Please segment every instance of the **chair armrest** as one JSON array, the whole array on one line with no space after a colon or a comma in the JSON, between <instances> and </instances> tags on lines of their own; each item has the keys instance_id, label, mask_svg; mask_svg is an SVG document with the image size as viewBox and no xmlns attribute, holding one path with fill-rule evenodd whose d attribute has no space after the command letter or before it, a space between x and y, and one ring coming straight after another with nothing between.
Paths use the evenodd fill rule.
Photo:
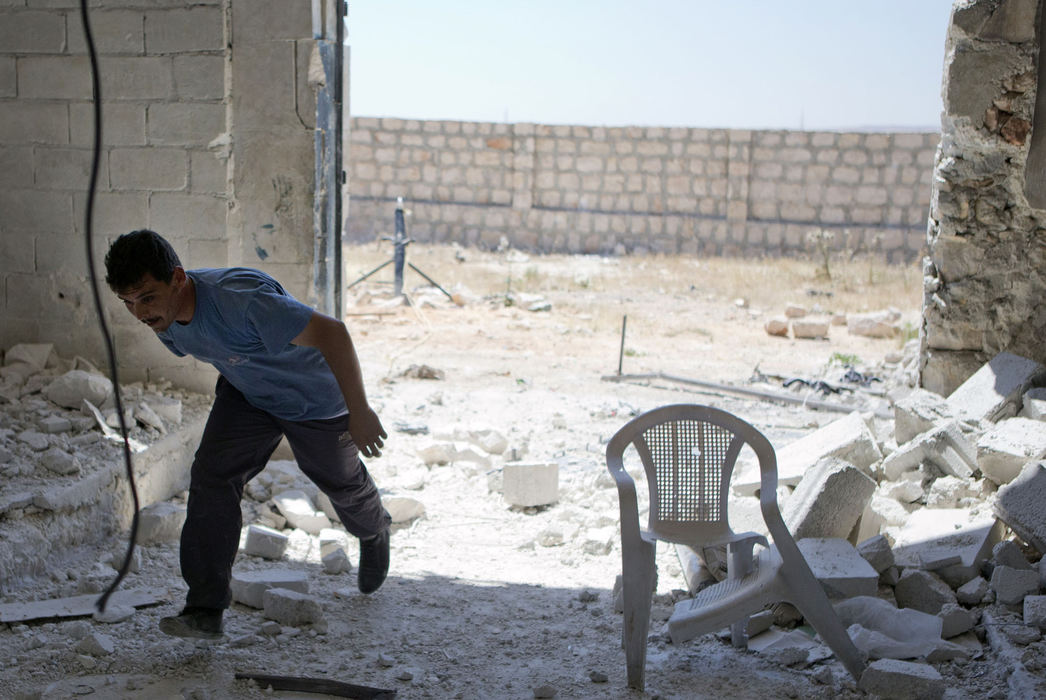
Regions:
<instances>
[{"instance_id":1,"label":"chair armrest","mask_svg":"<svg viewBox=\"0 0 1046 700\"><path fill-rule=\"evenodd\" d=\"M765 536L752 532L746 532L738 535L727 544L728 559L728 578L733 579L741 578L748 574L753 568L753 547L758 543L769 549L769 542Z\"/></svg>"},{"instance_id":2,"label":"chair armrest","mask_svg":"<svg viewBox=\"0 0 1046 700\"><path fill-rule=\"evenodd\" d=\"M620 521L623 546L636 543L642 539L639 518L638 500L635 481L627 472L619 461L608 459L608 468L615 481L618 493L620 513Z\"/></svg>"}]
</instances>

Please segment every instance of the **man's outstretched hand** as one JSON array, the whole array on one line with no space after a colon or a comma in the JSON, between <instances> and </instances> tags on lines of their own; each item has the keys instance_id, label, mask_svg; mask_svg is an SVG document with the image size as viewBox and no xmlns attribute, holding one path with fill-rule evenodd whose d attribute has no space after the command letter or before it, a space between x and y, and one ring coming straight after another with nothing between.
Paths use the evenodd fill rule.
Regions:
<instances>
[{"instance_id":1,"label":"man's outstretched hand","mask_svg":"<svg viewBox=\"0 0 1046 700\"><path fill-rule=\"evenodd\" d=\"M381 456L380 448L384 445L383 440L388 437L377 415L369 406L364 409L358 409L350 411L349 418L349 432L358 449L363 456L376 458Z\"/></svg>"}]
</instances>

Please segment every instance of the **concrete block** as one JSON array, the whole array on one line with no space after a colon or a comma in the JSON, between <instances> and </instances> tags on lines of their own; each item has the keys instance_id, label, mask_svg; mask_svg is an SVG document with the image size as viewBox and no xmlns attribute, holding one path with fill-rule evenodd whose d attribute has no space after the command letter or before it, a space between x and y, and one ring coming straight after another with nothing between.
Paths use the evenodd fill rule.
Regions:
<instances>
[{"instance_id":1,"label":"concrete block","mask_svg":"<svg viewBox=\"0 0 1046 700\"><path fill-rule=\"evenodd\" d=\"M950 560L968 567L977 566L991 555L992 548L1002 537L1003 525L994 515L960 508L956 509L920 509L912 512L903 527L886 527L884 533L893 540L893 551L897 564L904 567L924 568L927 562L946 562Z\"/></svg>"},{"instance_id":2,"label":"concrete block","mask_svg":"<svg viewBox=\"0 0 1046 700\"><path fill-rule=\"evenodd\" d=\"M231 578L230 585L233 601L261 610L264 606L264 592L274 588L286 589L305 594L309 591L308 579L305 572L288 570L262 570L258 571L234 571Z\"/></svg>"},{"instance_id":3,"label":"concrete block","mask_svg":"<svg viewBox=\"0 0 1046 700\"><path fill-rule=\"evenodd\" d=\"M900 314L894 311L883 311L863 313L847 314L846 323L849 334L877 338L892 338L898 336L900 332L899 324Z\"/></svg>"},{"instance_id":4,"label":"concrete block","mask_svg":"<svg viewBox=\"0 0 1046 700\"><path fill-rule=\"evenodd\" d=\"M1013 540L1005 540L998 543L993 547L992 554L992 558L996 566L1008 566L1012 568L1032 570L1034 568L1024 555L1019 546Z\"/></svg>"},{"instance_id":5,"label":"concrete block","mask_svg":"<svg viewBox=\"0 0 1046 700\"><path fill-rule=\"evenodd\" d=\"M146 108L143 104L108 103L103 104L103 119L105 130L105 141L108 146L141 146L146 144ZM72 103L70 107L70 141L73 145L83 147L93 145L93 105L85 103Z\"/></svg>"},{"instance_id":6,"label":"concrete block","mask_svg":"<svg viewBox=\"0 0 1046 700\"><path fill-rule=\"evenodd\" d=\"M76 456L58 447L52 447L44 452L40 457L40 463L49 471L56 474L67 475L78 474L81 470L81 466L79 461Z\"/></svg>"},{"instance_id":7,"label":"concrete block","mask_svg":"<svg viewBox=\"0 0 1046 700\"><path fill-rule=\"evenodd\" d=\"M106 402L113 394L113 385L110 379L102 375L80 370L71 370L52 381L43 392L47 399L56 404L66 408L79 409L83 401L87 400L97 406Z\"/></svg>"},{"instance_id":8,"label":"concrete block","mask_svg":"<svg viewBox=\"0 0 1046 700\"><path fill-rule=\"evenodd\" d=\"M910 608L934 615L938 614L943 607L948 604L956 604L957 600L953 591L945 582L933 573L916 569L907 569L902 574L894 590L898 606Z\"/></svg>"},{"instance_id":9,"label":"concrete block","mask_svg":"<svg viewBox=\"0 0 1046 700\"><path fill-rule=\"evenodd\" d=\"M792 329L793 337L799 339L827 339L829 335L830 325L830 319L802 318L804 319L793 319L791 323Z\"/></svg>"},{"instance_id":10,"label":"concrete block","mask_svg":"<svg viewBox=\"0 0 1046 700\"><path fill-rule=\"evenodd\" d=\"M919 467L925 461L932 463L947 475L968 479L977 468L977 452L975 448L963 434L957 423L953 421L935 426L911 439L883 461L881 468L885 478L892 481L899 479L903 473Z\"/></svg>"},{"instance_id":11,"label":"concrete block","mask_svg":"<svg viewBox=\"0 0 1046 700\"><path fill-rule=\"evenodd\" d=\"M915 388L906 397L894 403L895 438L898 445L902 445L920 434L930 430L940 423L949 421L955 417L945 399L938 394L921 388Z\"/></svg>"},{"instance_id":12,"label":"concrete block","mask_svg":"<svg viewBox=\"0 0 1046 700\"><path fill-rule=\"evenodd\" d=\"M902 473L896 481L883 481L879 486L880 492L886 496L894 499L903 504L911 504L923 498L924 494L922 483L923 475L921 471L917 469Z\"/></svg>"},{"instance_id":13,"label":"concrete block","mask_svg":"<svg viewBox=\"0 0 1046 700\"><path fill-rule=\"evenodd\" d=\"M956 591L956 597L959 603L968 606L973 606L982 602L989 589L989 582L979 575L960 586Z\"/></svg>"},{"instance_id":14,"label":"concrete block","mask_svg":"<svg viewBox=\"0 0 1046 700\"><path fill-rule=\"evenodd\" d=\"M764 325L764 329L768 335L782 337L787 337L789 332L789 320L785 317L777 316L768 319Z\"/></svg>"},{"instance_id":15,"label":"concrete block","mask_svg":"<svg viewBox=\"0 0 1046 700\"><path fill-rule=\"evenodd\" d=\"M946 688L945 681L938 671L930 664L891 659L879 659L870 663L863 673L858 685L859 689L867 693L884 698L931 700L943 698Z\"/></svg>"},{"instance_id":16,"label":"concrete block","mask_svg":"<svg viewBox=\"0 0 1046 700\"><path fill-rule=\"evenodd\" d=\"M957 604L946 604L936 615L942 619L942 626L941 637L945 639L950 639L971 630L976 623L976 617L972 612Z\"/></svg>"},{"instance_id":17,"label":"concrete block","mask_svg":"<svg viewBox=\"0 0 1046 700\"><path fill-rule=\"evenodd\" d=\"M989 587L995 592L997 601L1007 605L1015 605L1021 603L1026 596L1037 594L1039 590L1039 575L1036 570L1018 569L1006 566L997 566L993 569Z\"/></svg>"},{"instance_id":18,"label":"concrete block","mask_svg":"<svg viewBox=\"0 0 1046 700\"><path fill-rule=\"evenodd\" d=\"M336 574L345 573L351 571L352 566L348 556L344 550L339 547L322 556L322 564L325 572L329 574Z\"/></svg>"},{"instance_id":19,"label":"concrete block","mask_svg":"<svg viewBox=\"0 0 1046 700\"><path fill-rule=\"evenodd\" d=\"M382 503L390 515L394 524L402 524L409 523L416 519L424 516L426 512L425 505L418 500L413 498L402 496L382 496Z\"/></svg>"},{"instance_id":20,"label":"concrete block","mask_svg":"<svg viewBox=\"0 0 1046 700\"><path fill-rule=\"evenodd\" d=\"M854 466L842 460L830 457L821 460L805 473L796 488L782 508L785 524L797 540L810 537L827 538L846 538L853 530L875 491L876 485L872 479Z\"/></svg>"},{"instance_id":21,"label":"concrete block","mask_svg":"<svg viewBox=\"0 0 1046 700\"><path fill-rule=\"evenodd\" d=\"M269 559L277 560L283 557L288 545L288 537L280 532L265 526L252 524L248 528L247 535L243 550L245 553Z\"/></svg>"},{"instance_id":22,"label":"concrete block","mask_svg":"<svg viewBox=\"0 0 1046 700\"><path fill-rule=\"evenodd\" d=\"M38 425L43 432L49 434L63 433L72 430L72 421L67 418L59 416L48 416L38 421Z\"/></svg>"},{"instance_id":23,"label":"concrete block","mask_svg":"<svg viewBox=\"0 0 1046 700\"><path fill-rule=\"evenodd\" d=\"M177 541L179 537L186 518L186 506L164 502L153 504L142 509L139 514L139 522L136 540L137 544L148 544Z\"/></svg>"},{"instance_id":24,"label":"concrete block","mask_svg":"<svg viewBox=\"0 0 1046 700\"><path fill-rule=\"evenodd\" d=\"M1028 462L1016 478L1000 488L993 507L995 514L1023 540L1033 546L1040 552L1046 552L1046 508L1042 508L1046 500L1046 461Z\"/></svg>"},{"instance_id":25,"label":"concrete block","mask_svg":"<svg viewBox=\"0 0 1046 700\"><path fill-rule=\"evenodd\" d=\"M186 151L180 149L149 147L147 148L113 148L110 153L110 177L112 189L120 190L182 190L187 186L188 164ZM174 220L180 220L183 216Z\"/></svg>"},{"instance_id":26,"label":"concrete block","mask_svg":"<svg viewBox=\"0 0 1046 700\"><path fill-rule=\"evenodd\" d=\"M995 421L1016 415L1022 395L1046 376L1046 368L1034 361L1003 351L984 365L947 397L947 404L956 415L966 419Z\"/></svg>"},{"instance_id":27,"label":"concrete block","mask_svg":"<svg viewBox=\"0 0 1046 700\"><path fill-rule=\"evenodd\" d=\"M174 55L173 60L175 91L179 98L194 100L221 100L224 96L225 88L224 84L225 60L223 56L197 55Z\"/></svg>"},{"instance_id":28,"label":"concrete block","mask_svg":"<svg viewBox=\"0 0 1046 700\"><path fill-rule=\"evenodd\" d=\"M535 506L553 504L558 500L558 465L554 463L506 463L503 468L503 495L506 502L514 506Z\"/></svg>"},{"instance_id":29,"label":"concrete block","mask_svg":"<svg viewBox=\"0 0 1046 700\"><path fill-rule=\"evenodd\" d=\"M1024 598L1023 605L1023 616L1024 624L1042 629L1046 629L1046 596L1042 595L1029 595Z\"/></svg>"},{"instance_id":30,"label":"concrete block","mask_svg":"<svg viewBox=\"0 0 1046 700\"><path fill-rule=\"evenodd\" d=\"M1018 416L1036 420L1046 421L1046 388L1035 388L1026 392L1022 399L1022 408Z\"/></svg>"},{"instance_id":31,"label":"concrete block","mask_svg":"<svg viewBox=\"0 0 1046 700\"><path fill-rule=\"evenodd\" d=\"M1003 420L978 440L977 445L978 463L983 474L995 483L1001 485L1006 484L1014 479L1028 462L1046 457L1046 422L1026 418L1016 417Z\"/></svg>"},{"instance_id":32,"label":"concrete block","mask_svg":"<svg viewBox=\"0 0 1046 700\"><path fill-rule=\"evenodd\" d=\"M880 574L890 567L894 566L895 561L892 549L887 538L880 534L860 542L857 546L858 553L871 565L874 570Z\"/></svg>"},{"instance_id":33,"label":"concrete block","mask_svg":"<svg viewBox=\"0 0 1046 700\"><path fill-rule=\"evenodd\" d=\"M796 541L812 571L830 598L846 598L863 595L874 596L877 591L879 574L857 552L851 544L844 539L838 538L809 538Z\"/></svg>"},{"instance_id":34,"label":"concrete block","mask_svg":"<svg viewBox=\"0 0 1046 700\"><path fill-rule=\"evenodd\" d=\"M17 83L16 59L9 55L8 57L0 57L0 97L15 97L17 93L16 87Z\"/></svg>"},{"instance_id":35,"label":"concrete block","mask_svg":"<svg viewBox=\"0 0 1046 700\"><path fill-rule=\"evenodd\" d=\"M91 100L91 84L90 65L87 56L44 56L20 58L17 65L18 74L19 98L40 99Z\"/></svg>"},{"instance_id":36,"label":"concrete block","mask_svg":"<svg viewBox=\"0 0 1046 700\"><path fill-rule=\"evenodd\" d=\"M317 511L308 495L299 490L288 490L274 495L272 499L279 511L287 520L292 527L299 528L311 534L318 535L323 529L331 527L330 521L323 512Z\"/></svg>"},{"instance_id":37,"label":"concrete block","mask_svg":"<svg viewBox=\"0 0 1046 700\"><path fill-rule=\"evenodd\" d=\"M147 134L150 143L166 145L188 145L209 143L225 130L226 107L222 104L200 103L172 103L153 105L149 107Z\"/></svg>"},{"instance_id":38,"label":"concrete block","mask_svg":"<svg viewBox=\"0 0 1046 700\"><path fill-rule=\"evenodd\" d=\"M870 430L859 412L854 412L819 429L777 450L779 485L796 486L807 471L824 457L836 457L852 464L868 474L872 465L882 459L882 454ZM750 462L739 466L732 483L734 491L739 495L754 496L760 487L758 463Z\"/></svg>"},{"instance_id":39,"label":"concrete block","mask_svg":"<svg viewBox=\"0 0 1046 700\"><path fill-rule=\"evenodd\" d=\"M323 612L319 600L307 594L284 588L269 588L263 592L263 615L267 618L278 622L283 625L297 627L307 624L319 623L324 621Z\"/></svg>"},{"instance_id":40,"label":"concrete block","mask_svg":"<svg viewBox=\"0 0 1046 700\"><path fill-rule=\"evenodd\" d=\"M320 554L321 558L338 549L345 549L348 544L348 534L341 530L334 528L326 528L321 530L318 536Z\"/></svg>"},{"instance_id":41,"label":"concrete block","mask_svg":"<svg viewBox=\"0 0 1046 700\"><path fill-rule=\"evenodd\" d=\"M167 54L222 50L224 18L221 7L194 7L186 9L148 11L145 16L145 38L147 51L151 54Z\"/></svg>"}]
</instances>

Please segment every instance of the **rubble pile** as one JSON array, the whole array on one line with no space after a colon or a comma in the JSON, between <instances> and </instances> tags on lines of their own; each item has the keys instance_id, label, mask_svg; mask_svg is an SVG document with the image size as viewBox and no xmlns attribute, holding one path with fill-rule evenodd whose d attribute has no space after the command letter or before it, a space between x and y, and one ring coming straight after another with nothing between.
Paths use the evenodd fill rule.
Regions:
<instances>
[{"instance_id":1,"label":"rubble pile","mask_svg":"<svg viewBox=\"0 0 1046 700\"><path fill-rule=\"evenodd\" d=\"M6 350L0 370L0 432L0 530L7 545L0 550L0 592L9 592L21 580L49 573L72 546L97 543L126 527L131 514L113 382L83 357L68 359L58 357L51 344L18 344ZM168 383L144 384L139 382L121 386L121 396L137 471L143 474L141 493L148 498L167 498L174 492L163 485L167 479L178 479L174 473L148 478L149 467L182 449L188 439L182 424L194 424L202 418L209 401L206 397L172 389Z\"/></svg>"}]
</instances>

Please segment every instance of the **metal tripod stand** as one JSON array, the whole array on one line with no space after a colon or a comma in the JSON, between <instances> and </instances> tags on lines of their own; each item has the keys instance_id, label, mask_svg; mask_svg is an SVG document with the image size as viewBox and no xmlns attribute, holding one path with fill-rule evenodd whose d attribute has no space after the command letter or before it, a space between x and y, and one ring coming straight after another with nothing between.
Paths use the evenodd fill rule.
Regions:
<instances>
[{"instance_id":1,"label":"metal tripod stand","mask_svg":"<svg viewBox=\"0 0 1046 700\"><path fill-rule=\"evenodd\" d=\"M414 240L407 237L405 228L405 218L402 197L398 197L395 213L395 237L383 237L383 240L391 240L394 244L394 253L393 257L348 285L345 289L349 289L373 275L390 264L394 264L394 293L397 297L402 294L404 273L404 266L408 266L441 292L453 301L453 296L411 262L406 262L406 247Z\"/></svg>"}]
</instances>

